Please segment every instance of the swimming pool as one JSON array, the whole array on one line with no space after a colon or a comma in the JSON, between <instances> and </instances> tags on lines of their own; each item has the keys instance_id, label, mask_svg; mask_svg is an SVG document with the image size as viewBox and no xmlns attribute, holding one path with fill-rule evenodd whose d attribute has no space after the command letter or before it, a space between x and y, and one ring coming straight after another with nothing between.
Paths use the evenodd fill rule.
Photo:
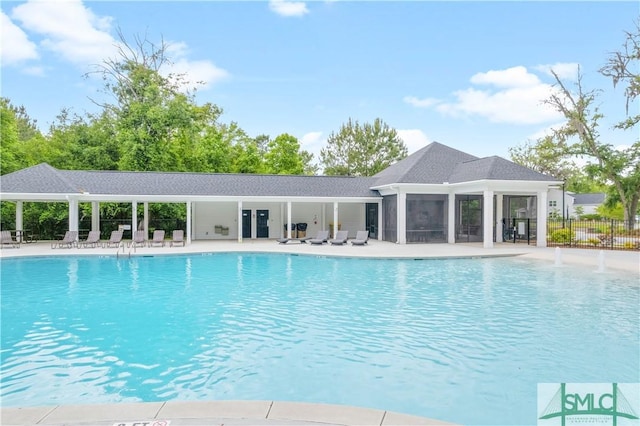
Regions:
<instances>
[{"instance_id":1,"label":"swimming pool","mask_svg":"<svg viewBox=\"0 0 640 426\"><path fill-rule=\"evenodd\" d=\"M439 260L390 260L231 253L208 255L140 257L125 259L90 257L1 259L2 359L0 392L3 406L19 406L173 400L243 399L282 400L344 404L391 410L467 424L530 424L536 421L536 394L538 382L636 382L640 365L638 276L561 267L514 258Z\"/></svg>"}]
</instances>

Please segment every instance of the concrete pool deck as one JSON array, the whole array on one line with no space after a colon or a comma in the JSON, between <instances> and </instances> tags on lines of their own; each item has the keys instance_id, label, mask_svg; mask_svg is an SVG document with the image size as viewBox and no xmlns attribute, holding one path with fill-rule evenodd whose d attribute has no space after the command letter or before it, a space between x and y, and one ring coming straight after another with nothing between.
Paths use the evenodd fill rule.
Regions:
<instances>
[{"instance_id":1,"label":"concrete pool deck","mask_svg":"<svg viewBox=\"0 0 640 426\"><path fill-rule=\"evenodd\" d=\"M100 405L76 405L37 407L0 407L0 425L113 425L117 424L145 426L177 425L435 425L452 424L438 420L375 409L335 405L272 401L219 401L187 402L170 401L147 403L127 403ZM51 242L23 244L20 249L8 248L0 249L0 257L92 255L121 257L195 253L238 252L287 253L321 256L426 259L517 256L544 264L555 265L558 253L555 248L540 248L523 244L501 243L487 249L483 248L481 243L460 244L400 245L374 240L365 246L345 245L341 246L301 244L297 242L280 244L273 240L239 242L233 241L196 241L185 247L161 247L129 249L101 248L51 249ZM606 273L626 272L638 276L640 285L640 251L606 251L562 248L560 252L562 264L591 268L595 272L603 266Z\"/></svg>"},{"instance_id":2,"label":"concrete pool deck","mask_svg":"<svg viewBox=\"0 0 640 426\"><path fill-rule=\"evenodd\" d=\"M210 241L195 241L185 247L169 247L169 242L165 247L121 248L61 248L51 249L51 242L43 242L22 244L20 248L1 248L0 258L31 256L87 255L114 256L139 256L194 253L243 252L285 253L330 256L426 259L492 257L517 256L555 264L557 252L555 248L529 246L523 243L496 243L493 248L483 248L482 243L452 244L410 244L402 245L371 239L366 246L353 246L349 244L340 246L303 244L296 242L281 244L274 240L246 240L241 243L234 241ZM640 275L640 251L619 251L590 249L560 248L562 264L591 267L596 271L600 266L600 257L602 252L605 269L625 271Z\"/></svg>"}]
</instances>

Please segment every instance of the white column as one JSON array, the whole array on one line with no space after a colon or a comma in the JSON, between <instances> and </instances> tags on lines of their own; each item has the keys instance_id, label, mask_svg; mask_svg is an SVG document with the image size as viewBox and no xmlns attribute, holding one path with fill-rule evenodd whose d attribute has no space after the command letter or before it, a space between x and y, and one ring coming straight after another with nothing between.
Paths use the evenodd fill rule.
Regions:
<instances>
[{"instance_id":1,"label":"white column","mask_svg":"<svg viewBox=\"0 0 640 426\"><path fill-rule=\"evenodd\" d=\"M333 238L336 238L336 236L338 229L339 218L338 211L339 207L338 206L338 202L334 202L333 205Z\"/></svg>"},{"instance_id":2,"label":"white column","mask_svg":"<svg viewBox=\"0 0 640 426\"><path fill-rule=\"evenodd\" d=\"M286 223L287 229L287 233L286 238L291 238L291 212L292 208L291 201L288 201L287 204L287 225Z\"/></svg>"},{"instance_id":3,"label":"white column","mask_svg":"<svg viewBox=\"0 0 640 426\"><path fill-rule=\"evenodd\" d=\"M494 223L493 214L493 191L485 190L483 193L483 248L493 248L493 221Z\"/></svg>"},{"instance_id":4,"label":"white column","mask_svg":"<svg viewBox=\"0 0 640 426\"><path fill-rule=\"evenodd\" d=\"M449 244L455 244L455 238L456 216L456 209L455 211L456 204L455 200L456 194L452 192L448 196L448 206L447 217L448 215L447 224L448 227L447 232L447 240Z\"/></svg>"},{"instance_id":5,"label":"white column","mask_svg":"<svg viewBox=\"0 0 640 426\"><path fill-rule=\"evenodd\" d=\"M186 244L191 244L192 238L192 202L187 202L186 205L186 229ZM146 216L147 207L147 203L145 203L145 216ZM145 233L146 231L146 221L147 223L146 217L145 219Z\"/></svg>"},{"instance_id":6,"label":"white column","mask_svg":"<svg viewBox=\"0 0 640 426\"><path fill-rule=\"evenodd\" d=\"M134 237L134 233L136 232L138 224L137 209L138 204L137 201L133 201L132 204L132 216L131 235L132 241Z\"/></svg>"},{"instance_id":7,"label":"white column","mask_svg":"<svg viewBox=\"0 0 640 426\"><path fill-rule=\"evenodd\" d=\"M99 231L100 229L100 217L99 202L95 201L91 201L91 210L92 208L91 217L91 230L94 231Z\"/></svg>"},{"instance_id":8,"label":"white column","mask_svg":"<svg viewBox=\"0 0 640 426\"><path fill-rule=\"evenodd\" d=\"M321 213L321 219L322 227L321 227L323 231L326 230L326 204L324 203L322 204Z\"/></svg>"},{"instance_id":9,"label":"white column","mask_svg":"<svg viewBox=\"0 0 640 426\"><path fill-rule=\"evenodd\" d=\"M149 236L148 232L149 228L149 204L148 202L144 202L143 207L143 231L145 236L145 240L148 240L148 236Z\"/></svg>"},{"instance_id":10,"label":"white column","mask_svg":"<svg viewBox=\"0 0 640 426\"><path fill-rule=\"evenodd\" d=\"M16 230L24 230L23 217L23 201L17 201L16 204L16 209L15 216L16 220L15 227Z\"/></svg>"},{"instance_id":11,"label":"white column","mask_svg":"<svg viewBox=\"0 0 640 426\"><path fill-rule=\"evenodd\" d=\"M538 247L547 247L547 220L548 214L547 210L548 202L548 194L547 190L537 192L537 210L536 214L537 228L537 235L536 235Z\"/></svg>"},{"instance_id":12,"label":"white column","mask_svg":"<svg viewBox=\"0 0 640 426\"><path fill-rule=\"evenodd\" d=\"M383 204L381 199L378 202L378 222L377 237L379 241L383 240L382 230L383 230L382 226L383 222L383 215L382 208Z\"/></svg>"},{"instance_id":13,"label":"white column","mask_svg":"<svg viewBox=\"0 0 640 426\"><path fill-rule=\"evenodd\" d=\"M280 230L280 237L282 238L286 237L286 230L284 230L285 217L284 215L285 203L280 203L280 225L281 223Z\"/></svg>"},{"instance_id":14,"label":"white column","mask_svg":"<svg viewBox=\"0 0 640 426\"><path fill-rule=\"evenodd\" d=\"M504 232L502 220L503 218L503 200L504 196L501 194L497 194L496 201L496 216L495 220L496 226L496 243L503 242L503 232Z\"/></svg>"},{"instance_id":15,"label":"white column","mask_svg":"<svg viewBox=\"0 0 640 426\"><path fill-rule=\"evenodd\" d=\"M237 203L237 228L238 236L237 238L239 243L242 243L243 239L243 222L243 215L242 217L243 203L240 199Z\"/></svg>"},{"instance_id":16,"label":"white column","mask_svg":"<svg viewBox=\"0 0 640 426\"><path fill-rule=\"evenodd\" d=\"M399 190L397 198L397 244L406 244L406 194L401 190Z\"/></svg>"},{"instance_id":17,"label":"white column","mask_svg":"<svg viewBox=\"0 0 640 426\"><path fill-rule=\"evenodd\" d=\"M78 203L77 199L69 198L69 231L78 231Z\"/></svg>"}]
</instances>

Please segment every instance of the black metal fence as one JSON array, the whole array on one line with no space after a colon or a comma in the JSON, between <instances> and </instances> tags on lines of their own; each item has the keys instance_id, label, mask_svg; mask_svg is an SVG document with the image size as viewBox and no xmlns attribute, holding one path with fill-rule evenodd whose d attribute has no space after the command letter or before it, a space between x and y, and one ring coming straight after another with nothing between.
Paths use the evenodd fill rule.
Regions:
<instances>
[{"instance_id":1,"label":"black metal fence","mask_svg":"<svg viewBox=\"0 0 640 426\"><path fill-rule=\"evenodd\" d=\"M637 223L632 226L629 222L625 221L608 219L602 220L585 220L567 219L565 220L549 220L547 226L547 246L555 246L585 248L593 248L613 250L640 250L640 227Z\"/></svg>"}]
</instances>

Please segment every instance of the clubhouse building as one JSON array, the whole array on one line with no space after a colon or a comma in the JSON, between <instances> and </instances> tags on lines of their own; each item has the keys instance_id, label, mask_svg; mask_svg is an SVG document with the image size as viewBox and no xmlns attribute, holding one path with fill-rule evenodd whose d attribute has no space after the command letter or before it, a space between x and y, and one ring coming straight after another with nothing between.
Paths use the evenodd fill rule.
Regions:
<instances>
[{"instance_id":1,"label":"clubhouse building","mask_svg":"<svg viewBox=\"0 0 640 426\"><path fill-rule=\"evenodd\" d=\"M480 158L434 142L371 177L231 174L175 172L142 172L58 170L45 163L14 172L0 177L0 200L16 202L16 229L22 229L23 202L67 202L69 206L69 230L79 230L79 203L92 203L91 230L100 230L99 203L104 202L132 203L134 213L127 229L149 228L148 203L183 203L187 206L185 240L224 240L271 239L291 236L290 223L307 223L306 234L313 236L320 230L348 229L350 238L359 230L369 230L370 238L399 243L453 243L482 242L488 249L508 235L524 232L524 227L512 226L525 220L536 224L525 232L539 246L546 246L546 224L549 189L561 186L563 182L496 156ZM143 218L137 215L139 203L144 205Z\"/></svg>"}]
</instances>

